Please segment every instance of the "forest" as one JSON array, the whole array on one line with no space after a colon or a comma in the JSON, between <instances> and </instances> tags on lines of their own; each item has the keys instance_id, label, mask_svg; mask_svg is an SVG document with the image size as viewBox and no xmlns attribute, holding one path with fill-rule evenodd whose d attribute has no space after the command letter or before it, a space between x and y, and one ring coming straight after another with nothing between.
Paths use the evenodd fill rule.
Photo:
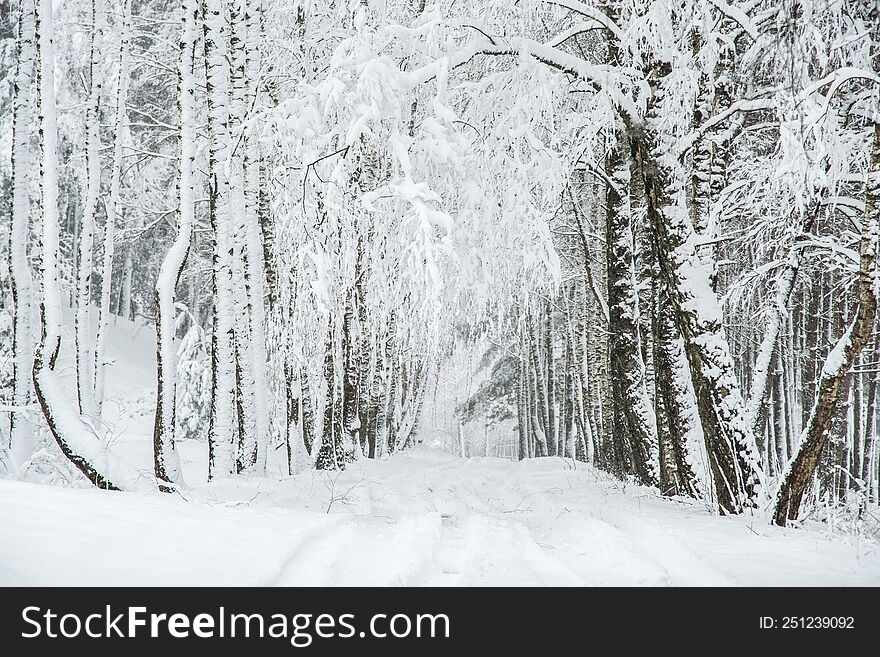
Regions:
<instances>
[{"instance_id":1,"label":"forest","mask_svg":"<svg viewBox=\"0 0 880 657\"><path fill-rule=\"evenodd\" d=\"M324 482L326 514L360 504L361 478L446 459L429 486L447 486L472 463L487 468L486 480L545 478L552 463L626 496L645 494L661 509L697 509L701 523L739 517L764 531L838 532L880 540L880 336L878 325L880 222L880 5L873 0L5 0L0 3L0 472L3 486L37 484L57 504L64 488L145 492L151 505L229 498L227 492ZM29 489L5 488L26 509Z\"/></svg>"}]
</instances>

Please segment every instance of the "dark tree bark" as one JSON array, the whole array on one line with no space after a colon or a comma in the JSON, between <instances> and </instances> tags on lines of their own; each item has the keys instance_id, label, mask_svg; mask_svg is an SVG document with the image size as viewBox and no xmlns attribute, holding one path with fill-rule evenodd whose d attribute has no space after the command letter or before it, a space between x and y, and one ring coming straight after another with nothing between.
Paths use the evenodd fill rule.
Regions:
<instances>
[{"instance_id":1,"label":"dark tree bark","mask_svg":"<svg viewBox=\"0 0 880 657\"><path fill-rule=\"evenodd\" d=\"M789 521L798 519L804 494L812 480L823 449L827 443L830 429L835 415L846 376L873 331L877 305L878 279L876 265L880 220L880 124L875 124L866 185L866 199L859 250L859 270L856 283L856 299L858 304L855 317L828 356L820 374L817 393L796 454L788 468L776 497L773 522L784 527Z\"/></svg>"},{"instance_id":2,"label":"dark tree bark","mask_svg":"<svg viewBox=\"0 0 880 657\"><path fill-rule=\"evenodd\" d=\"M606 189L606 254L609 318L609 356L612 393L613 422L612 426L613 446L613 473L635 475L641 483L652 485L657 483L651 448L657 442L656 421L647 394L645 379L645 365L642 357L639 324L639 308L635 274L634 239L629 205L623 196L628 190L627 140L623 139L616 149L607 157L606 170L609 180Z\"/></svg>"},{"instance_id":3,"label":"dark tree bark","mask_svg":"<svg viewBox=\"0 0 880 657\"><path fill-rule=\"evenodd\" d=\"M355 296L353 292L348 295L343 317L342 338L343 377L342 386L342 428L346 435L345 443L351 443L354 449L360 449L359 434L361 430L360 419L360 359L364 357L360 350L360 340L358 335L355 302Z\"/></svg>"},{"instance_id":4,"label":"dark tree bark","mask_svg":"<svg viewBox=\"0 0 880 657\"><path fill-rule=\"evenodd\" d=\"M648 218L656 236L661 277L668 290L675 323L684 343L694 388L719 510L723 513L739 514L745 507L754 505L761 476L753 437L745 421L744 404L735 373L733 361L724 331L720 303L710 284L710 274L699 260L693 227L684 209L673 205L673 176L666 170L656 152L658 146L652 125L653 117L650 110L648 121L642 126L628 125L628 131L634 143L638 169L643 177L648 203ZM667 64L654 71L655 82L669 73Z\"/></svg>"},{"instance_id":5,"label":"dark tree bark","mask_svg":"<svg viewBox=\"0 0 880 657\"><path fill-rule=\"evenodd\" d=\"M549 456L558 456L559 448L558 442L559 434L559 420L556 416L556 390L554 357L553 334L551 303L549 299L544 303L543 342L543 351L545 355L546 402L547 406L546 414L547 418L547 451Z\"/></svg>"},{"instance_id":6,"label":"dark tree bark","mask_svg":"<svg viewBox=\"0 0 880 657\"><path fill-rule=\"evenodd\" d=\"M315 467L320 470L344 469L346 457L343 447L341 434L342 426L341 382L337 373L335 331L331 324L325 351L324 374L327 386L324 409L322 432L318 454L315 463Z\"/></svg>"},{"instance_id":7,"label":"dark tree bark","mask_svg":"<svg viewBox=\"0 0 880 657\"><path fill-rule=\"evenodd\" d=\"M311 454L313 449L315 434L315 412L309 383L308 372L306 368L302 367L300 371L302 418L303 443L308 453Z\"/></svg>"},{"instance_id":8,"label":"dark tree bark","mask_svg":"<svg viewBox=\"0 0 880 657\"><path fill-rule=\"evenodd\" d=\"M657 312L655 316L655 370L657 417L658 421L660 474L660 490L665 495L676 495L697 496L695 479L687 458L686 435L689 428L685 412L686 404L690 403L685 384L679 377L683 357L681 341L670 312L667 291L661 287Z\"/></svg>"}]
</instances>

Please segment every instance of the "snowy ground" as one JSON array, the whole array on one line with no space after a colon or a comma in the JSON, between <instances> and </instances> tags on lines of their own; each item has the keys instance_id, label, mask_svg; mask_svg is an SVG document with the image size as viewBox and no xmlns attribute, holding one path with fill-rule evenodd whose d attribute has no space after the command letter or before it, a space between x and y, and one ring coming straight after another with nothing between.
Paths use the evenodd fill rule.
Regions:
<instances>
[{"instance_id":1,"label":"snowy ground","mask_svg":"<svg viewBox=\"0 0 880 657\"><path fill-rule=\"evenodd\" d=\"M697 505L670 502L638 490L626 490L593 469L552 458L520 463L498 459L463 459L427 451L419 451L385 461L356 463L342 475L310 474L294 481L236 480L192 489L189 502L169 496L68 489L0 480L0 583L7 585L786 585L880 585L880 553L876 544L841 536L828 537L819 530L781 530L752 518L716 518Z\"/></svg>"},{"instance_id":2,"label":"snowy ground","mask_svg":"<svg viewBox=\"0 0 880 657\"><path fill-rule=\"evenodd\" d=\"M181 496L119 493L0 480L0 585L788 585L880 585L880 544L850 535L830 535L824 525L798 530L770 527L763 517L717 518L696 502L663 500L647 489L627 487L586 465L558 459L541 459L524 462L485 458L466 460L438 452L418 450L380 462L358 461L341 474L310 472L292 480L234 478L205 485L205 443L188 440L180 446L189 489ZM142 469L149 469L154 376L153 329L119 321L110 337L107 420L115 437L113 450ZM70 372L69 352L60 363Z\"/></svg>"}]
</instances>

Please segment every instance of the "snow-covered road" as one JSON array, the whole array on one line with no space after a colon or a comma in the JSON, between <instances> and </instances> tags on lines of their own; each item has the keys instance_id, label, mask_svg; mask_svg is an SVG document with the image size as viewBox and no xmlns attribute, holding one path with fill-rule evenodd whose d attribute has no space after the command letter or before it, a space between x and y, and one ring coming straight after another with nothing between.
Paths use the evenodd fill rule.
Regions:
<instances>
[{"instance_id":1,"label":"snow-covered road","mask_svg":"<svg viewBox=\"0 0 880 657\"><path fill-rule=\"evenodd\" d=\"M187 501L168 495L103 492L0 481L0 584L5 585L780 585L880 585L880 549L876 543L841 535L829 537L825 529L785 530L767 525L763 518L719 518L697 504L661 499L646 489L628 488L587 466L560 459L540 459L519 463L498 459L463 459L422 449L381 462L358 462L341 474L309 473L288 481L237 478L189 490Z\"/></svg>"}]
</instances>

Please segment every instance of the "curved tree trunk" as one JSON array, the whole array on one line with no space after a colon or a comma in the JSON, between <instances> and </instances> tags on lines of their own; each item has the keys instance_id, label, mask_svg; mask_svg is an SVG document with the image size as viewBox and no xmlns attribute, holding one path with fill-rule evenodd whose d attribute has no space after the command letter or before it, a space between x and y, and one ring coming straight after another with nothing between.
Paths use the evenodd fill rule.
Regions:
<instances>
[{"instance_id":1,"label":"curved tree trunk","mask_svg":"<svg viewBox=\"0 0 880 657\"><path fill-rule=\"evenodd\" d=\"M761 432L764 419L763 414L766 402L769 369L776 347L778 336L788 311L789 301L795 287L794 283L798 275L801 263L800 254L800 247L797 237L795 243L790 247L783 270L776 279L771 304L770 313L762 340L757 354L746 406L747 422L757 436ZM811 232L819 209L818 205L802 229L804 233Z\"/></svg>"},{"instance_id":2,"label":"curved tree trunk","mask_svg":"<svg viewBox=\"0 0 880 657\"><path fill-rule=\"evenodd\" d=\"M178 78L178 98L181 136L178 167L178 233L161 266L155 290L157 311L157 405L154 426L154 466L156 478L176 484L181 478L180 464L174 441L175 428L176 354L175 346L176 312L175 303L176 289L191 246L194 218L193 174L195 155L195 88L193 72L197 14L198 10L195 0L185 0L183 8L183 20Z\"/></svg>"},{"instance_id":3,"label":"curved tree trunk","mask_svg":"<svg viewBox=\"0 0 880 657\"><path fill-rule=\"evenodd\" d=\"M823 366L814 403L795 455L787 468L777 495L773 519L777 525L785 526L789 520L797 520L804 493L812 480L836 413L844 379L873 331L880 285L876 264L880 226L880 123L874 125L873 139L866 186L866 200L859 251L859 269L856 287L858 305L855 317L829 354Z\"/></svg>"},{"instance_id":4,"label":"curved tree trunk","mask_svg":"<svg viewBox=\"0 0 880 657\"><path fill-rule=\"evenodd\" d=\"M138 472L114 456L94 433L94 429L83 420L76 407L69 399L63 383L58 380L54 370L61 346L61 298L58 280L59 228L58 213L57 144L57 127L54 88L54 29L52 15L52 0L41 0L38 12L39 62L38 104L41 156L40 186L41 198L41 225L39 233L41 339L34 358L33 377L35 392L51 433L65 456L97 487L116 490L152 486L152 478L142 478Z\"/></svg>"}]
</instances>

